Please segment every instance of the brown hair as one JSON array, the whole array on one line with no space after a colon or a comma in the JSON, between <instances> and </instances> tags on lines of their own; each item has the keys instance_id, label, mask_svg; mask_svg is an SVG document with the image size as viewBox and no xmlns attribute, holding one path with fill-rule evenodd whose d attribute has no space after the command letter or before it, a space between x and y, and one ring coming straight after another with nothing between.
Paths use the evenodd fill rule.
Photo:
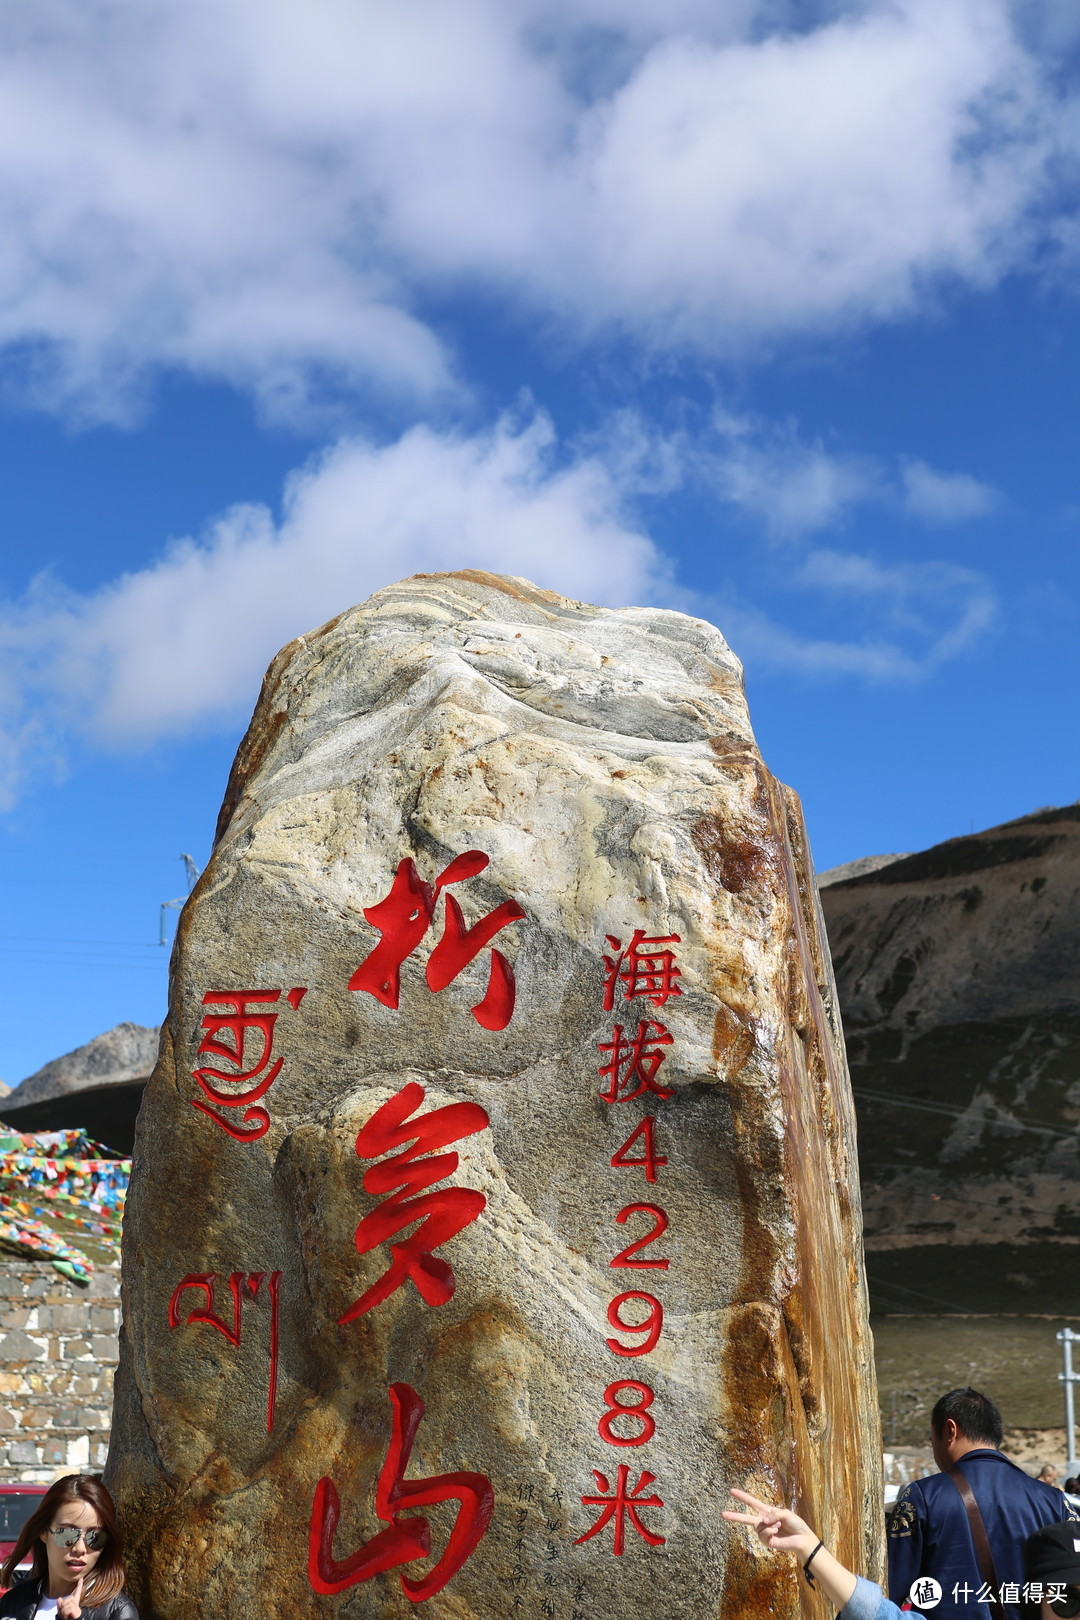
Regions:
<instances>
[{"instance_id":1,"label":"brown hair","mask_svg":"<svg viewBox=\"0 0 1080 1620\"><path fill-rule=\"evenodd\" d=\"M58 1511L71 1502L82 1502L92 1507L108 1534L105 1546L101 1550L96 1564L86 1579L85 1600L91 1606L102 1604L119 1595L124 1586L123 1545L111 1497L100 1476L72 1474L56 1481L42 1498L40 1505L26 1521L11 1553L0 1569L0 1579L6 1587L16 1580L16 1568L32 1551L33 1567L29 1579L44 1579L48 1572L47 1552L42 1537L53 1523Z\"/></svg>"}]
</instances>

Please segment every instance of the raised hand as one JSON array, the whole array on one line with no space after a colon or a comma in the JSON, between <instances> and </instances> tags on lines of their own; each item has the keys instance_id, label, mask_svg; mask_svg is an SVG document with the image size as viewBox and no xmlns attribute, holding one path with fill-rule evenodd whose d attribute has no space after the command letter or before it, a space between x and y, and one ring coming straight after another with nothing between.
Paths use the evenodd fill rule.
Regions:
<instances>
[{"instance_id":1,"label":"raised hand","mask_svg":"<svg viewBox=\"0 0 1080 1620\"><path fill-rule=\"evenodd\" d=\"M72 1592L58 1599L57 1613L60 1620L80 1620L82 1613L82 1596L84 1581L84 1577L80 1575Z\"/></svg>"},{"instance_id":2,"label":"raised hand","mask_svg":"<svg viewBox=\"0 0 1080 1620\"><path fill-rule=\"evenodd\" d=\"M856 1579L819 1541L816 1533L800 1516L786 1508L765 1503L747 1492L733 1488L730 1493L748 1508L749 1512L723 1510L722 1517L730 1522L747 1525L753 1529L764 1546L771 1552L795 1554L800 1565L804 1567L812 1560L814 1578L809 1584L819 1583L824 1593L838 1607L843 1608L854 1594Z\"/></svg>"},{"instance_id":3,"label":"raised hand","mask_svg":"<svg viewBox=\"0 0 1080 1620\"><path fill-rule=\"evenodd\" d=\"M748 1506L752 1511L747 1514L725 1509L721 1515L730 1522L746 1524L753 1528L764 1545L772 1551L791 1551L807 1555L816 1543L817 1538L810 1526L791 1510L765 1503L742 1490L732 1488L731 1495Z\"/></svg>"}]
</instances>

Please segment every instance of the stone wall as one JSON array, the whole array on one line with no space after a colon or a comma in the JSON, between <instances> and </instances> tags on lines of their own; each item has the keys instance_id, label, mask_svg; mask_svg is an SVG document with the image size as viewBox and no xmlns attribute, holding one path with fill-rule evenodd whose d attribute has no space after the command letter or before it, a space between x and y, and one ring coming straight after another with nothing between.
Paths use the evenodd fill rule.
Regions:
<instances>
[{"instance_id":1,"label":"stone wall","mask_svg":"<svg viewBox=\"0 0 1080 1620\"><path fill-rule=\"evenodd\" d=\"M119 1323L119 1268L99 1267L86 1288L71 1282L46 1263L0 1259L0 1480L49 1481L66 1470L98 1470L104 1465L109 1443Z\"/></svg>"}]
</instances>

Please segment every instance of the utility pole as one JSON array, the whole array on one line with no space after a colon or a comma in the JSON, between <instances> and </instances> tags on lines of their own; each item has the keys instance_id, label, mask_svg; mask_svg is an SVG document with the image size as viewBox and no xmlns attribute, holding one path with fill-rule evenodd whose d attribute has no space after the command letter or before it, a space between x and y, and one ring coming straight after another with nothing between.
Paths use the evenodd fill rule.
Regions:
<instances>
[{"instance_id":1,"label":"utility pole","mask_svg":"<svg viewBox=\"0 0 1080 1620\"><path fill-rule=\"evenodd\" d=\"M1057 1375L1064 1386L1067 1461L1066 1467L1069 1475L1075 1475L1077 1471L1077 1459L1075 1449L1075 1418L1073 1384L1080 1381L1080 1373L1072 1371L1072 1343L1080 1343L1080 1333L1075 1333L1067 1327L1057 1333L1056 1337L1063 1347L1064 1371Z\"/></svg>"},{"instance_id":2,"label":"utility pole","mask_svg":"<svg viewBox=\"0 0 1080 1620\"><path fill-rule=\"evenodd\" d=\"M159 918L159 945L163 947L167 944L166 931L166 913L171 910L179 910L186 903L187 895L161 903ZM189 896L201 872L190 855L183 852L178 858L184 863L188 894Z\"/></svg>"}]
</instances>

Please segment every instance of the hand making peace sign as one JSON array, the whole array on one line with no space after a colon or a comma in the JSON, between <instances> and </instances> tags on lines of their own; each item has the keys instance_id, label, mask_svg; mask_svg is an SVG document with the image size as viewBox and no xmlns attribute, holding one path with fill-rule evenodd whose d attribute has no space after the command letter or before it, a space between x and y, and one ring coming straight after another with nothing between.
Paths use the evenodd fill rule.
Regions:
<instances>
[{"instance_id":1,"label":"hand making peace sign","mask_svg":"<svg viewBox=\"0 0 1080 1620\"><path fill-rule=\"evenodd\" d=\"M732 1488L731 1494L749 1508L750 1512L722 1510L722 1517L732 1523L743 1524L753 1528L759 1539L770 1552L794 1552L802 1568L809 1574L808 1564L812 1563L814 1579L809 1581L812 1586L817 1580L826 1595L841 1607L847 1604L856 1588L856 1577L843 1567L818 1539L814 1530L792 1510L763 1502L746 1491Z\"/></svg>"},{"instance_id":2,"label":"hand making peace sign","mask_svg":"<svg viewBox=\"0 0 1080 1620\"><path fill-rule=\"evenodd\" d=\"M767 1504L744 1491L732 1487L730 1494L754 1510L748 1514L725 1509L721 1515L730 1522L746 1524L753 1528L764 1545L772 1551L792 1551L801 1555L804 1561L818 1540L808 1524L792 1511L785 1508Z\"/></svg>"}]
</instances>

